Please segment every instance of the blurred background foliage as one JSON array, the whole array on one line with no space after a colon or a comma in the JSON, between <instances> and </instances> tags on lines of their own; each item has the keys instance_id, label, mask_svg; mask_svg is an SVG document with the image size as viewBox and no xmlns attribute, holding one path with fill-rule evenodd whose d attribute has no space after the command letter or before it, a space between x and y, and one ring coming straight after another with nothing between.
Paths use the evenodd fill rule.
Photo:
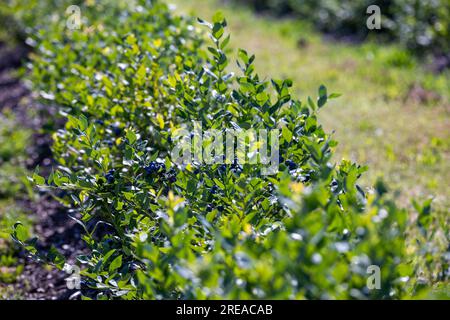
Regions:
<instances>
[{"instance_id":1,"label":"blurred background foliage","mask_svg":"<svg viewBox=\"0 0 450 320\"><path fill-rule=\"evenodd\" d=\"M362 40L370 36L375 36L365 26L368 15L366 11L369 6L374 5L379 6L382 17L381 28L375 37L379 39L398 42L405 47L419 54L430 53L436 55L445 55L449 59L450 39L450 0L378 0L374 1L368 0L353 1L349 0L340 1L335 0L238 0L235 2L248 4L256 10L279 16L288 15L310 22L319 30L343 36L353 36L357 39Z\"/></svg>"}]
</instances>

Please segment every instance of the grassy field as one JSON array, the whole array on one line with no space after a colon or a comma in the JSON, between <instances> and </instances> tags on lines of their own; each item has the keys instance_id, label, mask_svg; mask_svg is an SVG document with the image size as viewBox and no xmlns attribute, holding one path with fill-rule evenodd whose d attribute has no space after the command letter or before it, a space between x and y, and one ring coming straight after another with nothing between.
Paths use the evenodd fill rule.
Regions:
<instances>
[{"instance_id":1,"label":"grassy field","mask_svg":"<svg viewBox=\"0 0 450 320\"><path fill-rule=\"evenodd\" d=\"M410 197L415 196L422 198L435 196L435 205L447 211L450 203L450 102L450 72L434 74L426 70L426 62L419 61L396 45L379 45L374 43L356 44L334 40L314 31L308 24L287 19L278 19L256 15L245 7L227 4L222 1L210 0L170 0L176 7L176 11L208 19L219 8L227 18L232 37L231 45L234 49L241 47L256 55L256 64L258 72L265 77L293 79L295 95L302 100L309 96L315 96L319 84L325 84L331 92L342 93L341 97L329 103L321 113L321 122L329 132L334 131L338 142L337 156L370 165L370 169L363 179L368 187L379 177L386 181L392 190L396 190L403 204L408 206Z\"/></svg>"},{"instance_id":2,"label":"grassy field","mask_svg":"<svg viewBox=\"0 0 450 320\"><path fill-rule=\"evenodd\" d=\"M25 149L31 133L28 129L20 129L21 125L10 111L3 109L0 113L0 299L7 297L11 297L14 293L9 286L22 271L24 266L18 262L17 255L17 248L13 246L10 234L12 226L20 220L29 231L31 224L32 217L26 214L17 201L26 195L26 176L27 174L24 165L26 158Z\"/></svg>"}]
</instances>

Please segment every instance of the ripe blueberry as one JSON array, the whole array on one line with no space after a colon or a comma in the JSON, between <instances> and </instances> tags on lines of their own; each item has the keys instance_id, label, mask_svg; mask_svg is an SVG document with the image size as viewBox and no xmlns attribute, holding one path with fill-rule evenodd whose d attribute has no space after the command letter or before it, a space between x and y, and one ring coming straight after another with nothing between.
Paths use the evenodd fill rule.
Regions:
<instances>
[{"instance_id":1,"label":"ripe blueberry","mask_svg":"<svg viewBox=\"0 0 450 320\"><path fill-rule=\"evenodd\" d=\"M116 126L112 126L112 130L115 135L118 136L122 133L122 129L120 127Z\"/></svg>"},{"instance_id":2,"label":"ripe blueberry","mask_svg":"<svg viewBox=\"0 0 450 320\"><path fill-rule=\"evenodd\" d=\"M114 175L115 171L116 170L113 169L109 170L107 174L106 173L104 177L106 178L107 182L111 184L112 183L115 181Z\"/></svg>"},{"instance_id":3,"label":"ripe blueberry","mask_svg":"<svg viewBox=\"0 0 450 320\"><path fill-rule=\"evenodd\" d=\"M287 159L289 160L286 160L285 164L289 167L289 170L295 170L297 168L297 164L291 160Z\"/></svg>"}]
</instances>

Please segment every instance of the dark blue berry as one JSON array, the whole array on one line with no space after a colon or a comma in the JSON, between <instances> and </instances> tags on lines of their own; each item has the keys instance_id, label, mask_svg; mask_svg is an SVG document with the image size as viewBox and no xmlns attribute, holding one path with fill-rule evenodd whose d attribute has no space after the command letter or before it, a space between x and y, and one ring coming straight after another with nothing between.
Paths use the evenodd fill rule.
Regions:
<instances>
[{"instance_id":1,"label":"dark blue berry","mask_svg":"<svg viewBox=\"0 0 450 320\"><path fill-rule=\"evenodd\" d=\"M151 174L156 173L162 170L166 171L165 170L165 166L164 164L160 164L154 161L152 161L149 165L144 168L147 174Z\"/></svg>"},{"instance_id":2,"label":"dark blue berry","mask_svg":"<svg viewBox=\"0 0 450 320\"><path fill-rule=\"evenodd\" d=\"M231 170L234 172L232 173L240 175L242 173L242 169L239 167L237 167Z\"/></svg>"},{"instance_id":3,"label":"dark blue berry","mask_svg":"<svg viewBox=\"0 0 450 320\"><path fill-rule=\"evenodd\" d=\"M107 174L104 177L106 178L107 182L111 184L112 183L115 181L114 175L115 171L114 169L110 170L109 170Z\"/></svg>"},{"instance_id":4,"label":"dark blue berry","mask_svg":"<svg viewBox=\"0 0 450 320\"><path fill-rule=\"evenodd\" d=\"M104 121L99 119L94 122L99 125L104 125Z\"/></svg>"},{"instance_id":5,"label":"dark blue berry","mask_svg":"<svg viewBox=\"0 0 450 320\"><path fill-rule=\"evenodd\" d=\"M153 172L152 168L150 166L146 166L145 168L144 166L144 170L145 170L147 174L152 174Z\"/></svg>"},{"instance_id":6,"label":"dark blue berry","mask_svg":"<svg viewBox=\"0 0 450 320\"><path fill-rule=\"evenodd\" d=\"M213 210L213 206L210 204L208 204L206 208L207 213L208 212L211 212Z\"/></svg>"},{"instance_id":7,"label":"dark blue berry","mask_svg":"<svg viewBox=\"0 0 450 320\"><path fill-rule=\"evenodd\" d=\"M112 130L115 135L118 136L122 133L122 129L121 128L116 126L112 126Z\"/></svg>"},{"instance_id":8,"label":"dark blue berry","mask_svg":"<svg viewBox=\"0 0 450 320\"><path fill-rule=\"evenodd\" d=\"M289 167L289 170L295 170L297 168L297 164L291 160L286 160L285 164Z\"/></svg>"},{"instance_id":9,"label":"dark blue berry","mask_svg":"<svg viewBox=\"0 0 450 320\"><path fill-rule=\"evenodd\" d=\"M213 194L217 193L218 189L218 188L215 184L211 189L210 191L212 195Z\"/></svg>"},{"instance_id":10,"label":"dark blue berry","mask_svg":"<svg viewBox=\"0 0 450 320\"><path fill-rule=\"evenodd\" d=\"M219 212L223 212L224 211L224 207L221 205L220 204L217 208L217 209Z\"/></svg>"}]
</instances>

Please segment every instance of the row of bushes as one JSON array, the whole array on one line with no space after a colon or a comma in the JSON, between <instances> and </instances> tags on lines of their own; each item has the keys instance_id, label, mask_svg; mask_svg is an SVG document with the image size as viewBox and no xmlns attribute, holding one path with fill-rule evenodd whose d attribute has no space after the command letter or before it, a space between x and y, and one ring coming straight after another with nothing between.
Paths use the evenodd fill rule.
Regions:
<instances>
[{"instance_id":1,"label":"row of bushes","mask_svg":"<svg viewBox=\"0 0 450 320\"><path fill-rule=\"evenodd\" d=\"M318 0L244 0L239 2L247 3L259 11L269 11L277 15L283 15L290 14L311 22L322 31L344 35L353 34L360 38L364 38L373 33L380 38L398 41L410 49L421 54L426 53L437 55L447 55L450 51L450 1L446 0L366 0L360 1ZM366 11L370 5L377 5L381 10L381 30L370 31L366 26L366 22L369 15Z\"/></svg>"},{"instance_id":2,"label":"row of bushes","mask_svg":"<svg viewBox=\"0 0 450 320\"><path fill-rule=\"evenodd\" d=\"M317 114L329 100L337 96L321 85L317 99L297 100L290 95L291 80L262 80L253 66L255 57L242 50L238 52L239 74L228 73L229 55L225 18L217 13L211 23L200 20L201 30L191 18L175 16L165 4L158 1L79 1L83 22L80 30L67 30L65 9L75 1L38 1L30 11L26 1L7 0L9 13L28 34L28 43L34 46L29 76L34 88L47 103L57 104L67 124L54 133L53 155L58 164L48 178L33 174L33 180L71 209L72 217L83 229L87 250L78 255L77 263L82 267L82 291L84 298L162 299L213 298L399 298L422 294L416 253L431 250L422 239L410 246L405 238L410 215L385 197L386 187L380 182L371 193L358 186L358 178L367 168L345 161L332 165L333 149L336 143L317 122ZM204 129L280 129L280 164L278 173L270 176L261 175L262 165L235 163L178 165L169 157L174 145L172 134L182 127L194 130L194 122L201 122ZM63 269L66 259L54 247L44 253L36 249L36 239L26 239L18 222L12 236L36 258ZM423 206L417 205L418 221L426 236L434 228L428 201ZM448 280L448 260L432 260L433 267L440 274L425 284L428 289L435 283ZM372 264L381 268L381 288L372 290L367 287L368 269Z\"/></svg>"}]
</instances>

